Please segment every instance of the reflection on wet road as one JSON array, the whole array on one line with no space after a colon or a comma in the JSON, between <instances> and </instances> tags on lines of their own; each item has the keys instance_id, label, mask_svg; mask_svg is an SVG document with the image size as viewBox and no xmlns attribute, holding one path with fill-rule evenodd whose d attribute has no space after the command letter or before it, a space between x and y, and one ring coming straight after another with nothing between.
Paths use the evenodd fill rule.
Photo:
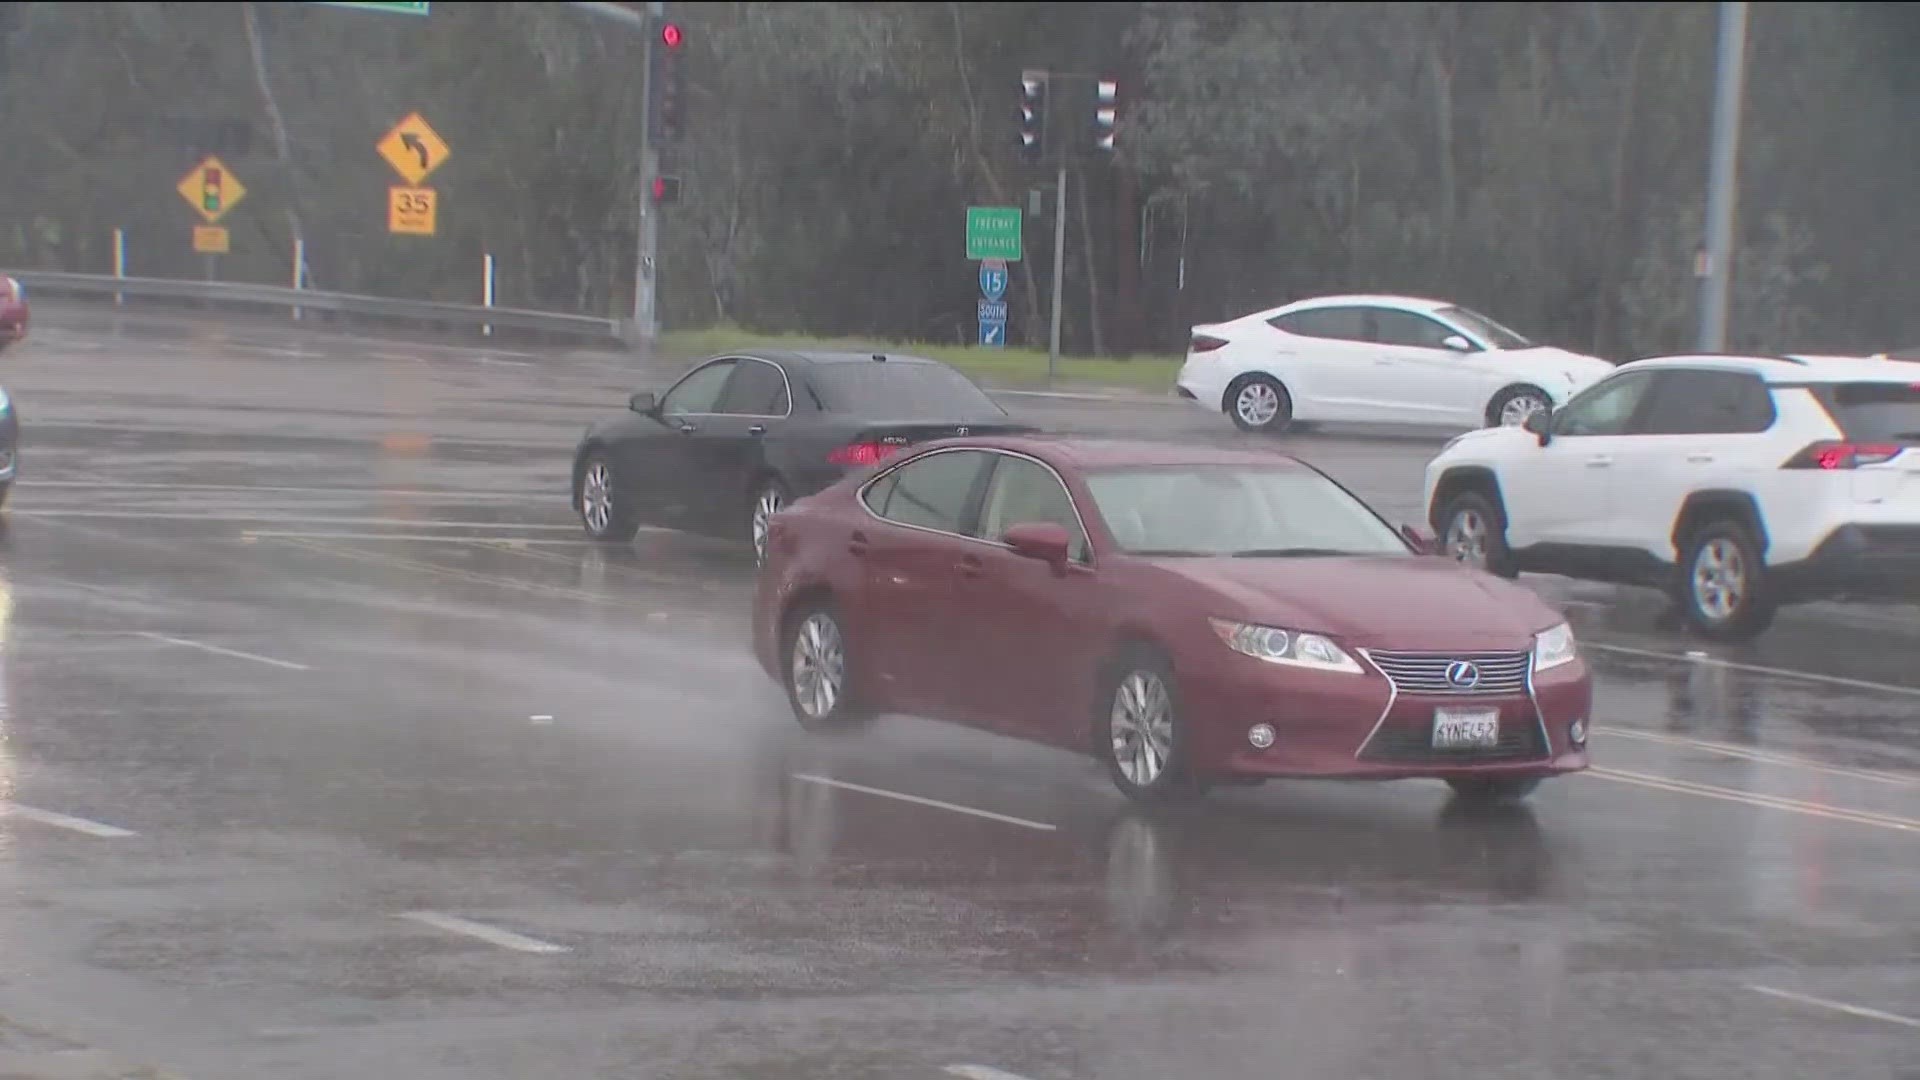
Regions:
<instances>
[{"instance_id":1,"label":"reflection on wet road","mask_svg":"<svg viewBox=\"0 0 1920 1080\"><path fill-rule=\"evenodd\" d=\"M142 322L122 333L49 307L46 332L4 372L25 421L24 471L0 536L0 852L0 1066L90 1052L188 1077L1006 1077L1055 1080L1164 1077L1910 1077L1920 1018L1920 673L1909 611L1801 611L1748 653L1705 647L1659 625L1642 600L1552 580L1532 582L1576 617L1599 675L1593 774L1552 782L1521 810L1464 811L1439 784L1269 783L1174 812L1128 806L1092 762L962 729L891 717L857 737L805 737L745 650L751 562L743 548L654 532L612 549L583 541L565 506L567 455L587 419L659 377L616 358L483 353L427 343L301 338L273 329ZM1296 440L1302 452L1407 518L1430 442L1321 436ZM1008 399L1053 426L1228 439L1208 417L1163 405Z\"/></svg>"}]
</instances>

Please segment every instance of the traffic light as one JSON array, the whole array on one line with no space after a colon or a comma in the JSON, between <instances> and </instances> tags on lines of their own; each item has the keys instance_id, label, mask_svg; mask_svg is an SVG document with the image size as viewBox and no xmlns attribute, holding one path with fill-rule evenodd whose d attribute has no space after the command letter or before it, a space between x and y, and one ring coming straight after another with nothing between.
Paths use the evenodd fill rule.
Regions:
<instances>
[{"instance_id":1,"label":"traffic light","mask_svg":"<svg viewBox=\"0 0 1920 1080\"><path fill-rule=\"evenodd\" d=\"M1093 130L1094 150L1104 154L1112 154L1115 150L1115 133L1117 117L1117 106L1118 84L1115 80L1102 79L1097 81Z\"/></svg>"},{"instance_id":2,"label":"traffic light","mask_svg":"<svg viewBox=\"0 0 1920 1080\"><path fill-rule=\"evenodd\" d=\"M677 22L661 21L650 34L649 120L648 125L649 142L657 149L679 142L683 135L686 110L684 76L681 64L685 41L683 28Z\"/></svg>"},{"instance_id":3,"label":"traffic light","mask_svg":"<svg viewBox=\"0 0 1920 1080\"><path fill-rule=\"evenodd\" d=\"M203 209L210 213L218 212L222 206L222 174L220 169L208 168L203 171L202 196Z\"/></svg>"},{"instance_id":4,"label":"traffic light","mask_svg":"<svg viewBox=\"0 0 1920 1080\"><path fill-rule=\"evenodd\" d=\"M667 176L663 175L654 177L652 184L652 200L657 205L662 205L679 201L682 184L681 178L677 176Z\"/></svg>"},{"instance_id":5,"label":"traffic light","mask_svg":"<svg viewBox=\"0 0 1920 1080\"><path fill-rule=\"evenodd\" d=\"M1047 121L1049 90L1048 72L1029 70L1021 74L1021 123L1019 144L1022 160L1037 164L1045 158L1047 147Z\"/></svg>"}]
</instances>

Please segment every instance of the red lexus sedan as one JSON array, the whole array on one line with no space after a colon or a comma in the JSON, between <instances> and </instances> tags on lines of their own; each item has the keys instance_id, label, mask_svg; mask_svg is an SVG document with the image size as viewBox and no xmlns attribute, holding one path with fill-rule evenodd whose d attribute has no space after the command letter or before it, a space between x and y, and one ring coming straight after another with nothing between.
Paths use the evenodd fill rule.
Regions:
<instances>
[{"instance_id":1,"label":"red lexus sedan","mask_svg":"<svg viewBox=\"0 0 1920 1080\"><path fill-rule=\"evenodd\" d=\"M755 598L754 651L808 729L832 728L888 711L914 714L1095 754L1128 797L1159 800L1199 793L1215 782L1285 777L1440 778L1468 801L1522 800L1546 777L1586 769L1592 679L1563 617L1525 588L1429 554L1413 530L1397 531L1348 490L1311 465L1273 452L1065 438L999 436L931 442L791 505L775 517Z\"/></svg>"},{"instance_id":2,"label":"red lexus sedan","mask_svg":"<svg viewBox=\"0 0 1920 1080\"><path fill-rule=\"evenodd\" d=\"M29 330L30 314L24 288L17 280L0 273L0 351L4 351L11 345L25 339Z\"/></svg>"}]
</instances>

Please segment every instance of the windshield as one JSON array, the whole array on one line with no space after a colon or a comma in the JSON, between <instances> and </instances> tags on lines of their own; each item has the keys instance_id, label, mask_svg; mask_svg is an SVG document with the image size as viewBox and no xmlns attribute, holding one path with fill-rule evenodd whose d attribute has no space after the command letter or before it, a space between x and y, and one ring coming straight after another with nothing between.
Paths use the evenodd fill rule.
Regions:
<instances>
[{"instance_id":1,"label":"windshield","mask_svg":"<svg viewBox=\"0 0 1920 1080\"><path fill-rule=\"evenodd\" d=\"M810 371L808 380L821 407L826 411L887 420L943 420L1002 419L1008 414L966 377L941 363L866 362L817 363Z\"/></svg>"},{"instance_id":2,"label":"windshield","mask_svg":"<svg viewBox=\"0 0 1920 1080\"><path fill-rule=\"evenodd\" d=\"M1485 316L1466 308L1454 306L1442 309L1437 312L1439 316L1485 341L1495 350L1510 350L1532 348L1533 344L1529 339Z\"/></svg>"},{"instance_id":3,"label":"windshield","mask_svg":"<svg viewBox=\"0 0 1920 1080\"><path fill-rule=\"evenodd\" d=\"M1395 531L1357 499L1320 474L1308 468L1286 465L1264 466L1184 465L1099 469L1088 472L1087 485L1098 511L1121 549L1136 555L1170 556L1309 557L1327 555L1406 556L1414 554Z\"/></svg>"},{"instance_id":4,"label":"windshield","mask_svg":"<svg viewBox=\"0 0 1920 1080\"><path fill-rule=\"evenodd\" d=\"M1913 383L1851 383L1835 385L1824 394L1826 406L1847 438L1860 441L1920 442L1920 380Z\"/></svg>"}]
</instances>

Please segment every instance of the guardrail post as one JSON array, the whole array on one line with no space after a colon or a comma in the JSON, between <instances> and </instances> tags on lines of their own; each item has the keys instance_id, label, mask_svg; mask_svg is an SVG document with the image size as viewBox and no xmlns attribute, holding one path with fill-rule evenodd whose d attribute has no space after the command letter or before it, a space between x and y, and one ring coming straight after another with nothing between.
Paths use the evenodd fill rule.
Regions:
<instances>
[{"instance_id":1,"label":"guardrail post","mask_svg":"<svg viewBox=\"0 0 1920 1080\"><path fill-rule=\"evenodd\" d=\"M113 275L116 280L121 280L125 278L125 240L123 228L115 228L112 235L113 243ZM115 306L124 306L124 293L116 291L114 295Z\"/></svg>"},{"instance_id":2,"label":"guardrail post","mask_svg":"<svg viewBox=\"0 0 1920 1080\"><path fill-rule=\"evenodd\" d=\"M304 239L300 237L294 237L293 244L292 288L297 292L304 288L304 274L305 258ZM297 305L292 308L292 317L294 321L301 321L303 317L303 309Z\"/></svg>"},{"instance_id":3,"label":"guardrail post","mask_svg":"<svg viewBox=\"0 0 1920 1080\"><path fill-rule=\"evenodd\" d=\"M494 258L489 252L483 255L483 298L482 307L490 309L495 306L495 269ZM485 323L482 327L483 336L492 336L493 330L491 323Z\"/></svg>"}]
</instances>

